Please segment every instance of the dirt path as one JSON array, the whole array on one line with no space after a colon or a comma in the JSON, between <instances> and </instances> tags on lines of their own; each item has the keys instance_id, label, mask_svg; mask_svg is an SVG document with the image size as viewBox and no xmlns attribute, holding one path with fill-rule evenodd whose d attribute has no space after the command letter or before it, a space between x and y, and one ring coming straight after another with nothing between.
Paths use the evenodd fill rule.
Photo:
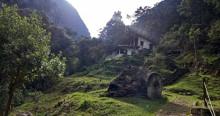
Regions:
<instances>
[{"instance_id":1,"label":"dirt path","mask_svg":"<svg viewBox=\"0 0 220 116\"><path fill-rule=\"evenodd\" d=\"M157 112L156 116L185 116L190 113L190 107L182 105L183 104L173 103L169 103L165 105Z\"/></svg>"}]
</instances>

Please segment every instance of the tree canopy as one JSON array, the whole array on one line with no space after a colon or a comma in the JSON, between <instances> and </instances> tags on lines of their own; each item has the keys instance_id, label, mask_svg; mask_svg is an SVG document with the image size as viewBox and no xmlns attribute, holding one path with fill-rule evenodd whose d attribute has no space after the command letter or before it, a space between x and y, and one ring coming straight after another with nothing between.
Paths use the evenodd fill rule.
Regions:
<instances>
[{"instance_id":1,"label":"tree canopy","mask_svg":"<svg viewBox=\"0 0 220 116\"><path fill-rule=\"evenodd\" d=\"M63 61L58 57L51 54L50 47L50 35L43 27L40 17L35 13L30 14L30 16L21 16L18 11L17 7L13 7L3 6L0 12L0 70L1 70L0 74L1 81L7 83L6 86L8 89L8 99L5 107L5 116L7 116L9 112L11 105L14 93L17 89L22 87L24 83L28 82L39 76L45 76L49 75L54 76L53 78L62 76L63 71L64 67Z\"/></svg>"}]
</instances>

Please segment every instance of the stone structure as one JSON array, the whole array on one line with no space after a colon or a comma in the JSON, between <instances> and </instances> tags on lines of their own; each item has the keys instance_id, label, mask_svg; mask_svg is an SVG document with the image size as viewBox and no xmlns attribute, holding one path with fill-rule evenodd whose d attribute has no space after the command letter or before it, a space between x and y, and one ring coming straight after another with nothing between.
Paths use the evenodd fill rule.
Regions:
<instances>
[{"instance_id":1,"label":"stone structure","mask_svg":"<svg viewBox=\"0 0 220 116\"><path fill-rule=\"evenodd\" d=\"M108 96L115 97L134 96L143 96L150 99L154 99L161 98L162 86L161 79L159 75L159 74L149 71L146 70L146 69L134 67L129 67L120 74L119 74L117 78L110 83L108 90Z\"/></svg>"}]
</instances>

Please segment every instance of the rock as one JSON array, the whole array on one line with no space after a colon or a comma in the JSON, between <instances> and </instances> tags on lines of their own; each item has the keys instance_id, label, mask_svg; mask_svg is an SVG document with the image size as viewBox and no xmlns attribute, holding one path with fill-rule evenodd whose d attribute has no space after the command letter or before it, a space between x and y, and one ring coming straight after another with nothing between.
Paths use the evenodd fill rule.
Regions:
<instances>
[{"instance_id":1,"label":"rock","mask_svg":"<svg viewBox=\"0 0 220 116\"><path fill-rule=\"evenodd\" d=\"M134 96L142 96L146 97L150 99L154 99L161 98L162 87L161 78L159 74L149 71L146 70L146 69L134 67L130 67L122 72L123 73L119 74L117 78L110 83L109 87L107 92L108 96L115 97Z\"/></svg>"}]
</instances>

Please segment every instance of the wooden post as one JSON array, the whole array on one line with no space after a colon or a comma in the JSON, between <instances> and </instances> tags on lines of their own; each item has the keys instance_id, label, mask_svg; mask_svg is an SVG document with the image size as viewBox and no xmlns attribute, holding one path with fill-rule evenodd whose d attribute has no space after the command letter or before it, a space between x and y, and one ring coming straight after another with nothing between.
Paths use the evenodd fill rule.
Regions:
<instances>
[{"instance_id":1,"label":"wooden post","mask_svg":"<svg viewBox=\"0 0 220 116\"><path fill-rule=\"evenodd\" d=\"M208 100L206 88L205 89L206 80L207 79L203 78L203 99L205 108L208 108L208 105L206 101Z\"/></svg>"}]
</instances>

